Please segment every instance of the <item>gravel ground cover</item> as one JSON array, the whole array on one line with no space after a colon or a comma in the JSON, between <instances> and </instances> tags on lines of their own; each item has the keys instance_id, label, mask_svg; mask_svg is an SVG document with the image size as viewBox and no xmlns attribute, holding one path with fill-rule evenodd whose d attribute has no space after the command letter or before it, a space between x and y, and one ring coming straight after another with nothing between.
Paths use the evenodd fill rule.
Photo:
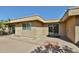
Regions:
<instances>
[{"instance_id":1,"label":"gravel ground cover","mask_svg":"<svg viewBox=\"0 0 79 59\"><path fill-rule=\"evenodd\" d=\"M30 52L33 53L77 53L73 51L73 49L67 46L59 47L61 46L53 46L50 44L46 46L41 46L37 47L32 51Z\"/></svg>"},{"instance_id":2,"label":"gravel ground cover","mask_svg":"<svg viewBox=\"0 0 79 59\"><path fill-rule=\"evenodd\" d=\"M31 38L20 36L12 35L8 35L6 36L0 36L0 53L5 53L3 52L8 53L32 53L30 52L34 53L32 52L37 53L38 52L39 53L48 52L52 52L53 54L52 50L53 51L55 52L53 53L60 53L57 51L60 51L61 53L65 53L68 52L64 50L68 50L69 52L67 53L75 52L79 52L79 48L73 44L69 42L67 42L58 38L53 38L45 37L40 40L39 39L33 40L35 39ZM51 43L52 44L48 45L49 41ZM46 48L47 45L49 48ZM71 51L69 51L70 49Z\"/></svg>"}]
</instances>

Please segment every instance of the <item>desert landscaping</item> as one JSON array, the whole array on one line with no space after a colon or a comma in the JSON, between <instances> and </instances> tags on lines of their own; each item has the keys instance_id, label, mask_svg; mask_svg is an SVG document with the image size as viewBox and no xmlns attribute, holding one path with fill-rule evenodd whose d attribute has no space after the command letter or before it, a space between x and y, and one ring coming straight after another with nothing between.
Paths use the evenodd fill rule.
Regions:
<instances>
[{"instance_id":1,"label":"desert landscaping","mask_svg":"<svg viewBox=\"0 0 79 59\"><path fill-rule=\"evenodd\" d=\"M17 36L13 34L11 35L0 36L0 53L48 53L48 52L39 52L37 51L37 52L34 52L34 49L37 49L37 48L42 47L44 48L44 46L48 45L50 43L54 48L56 46L64 47L64 46L67 47L68 45L69 49L73 50L70 52L71 53L71 52L74 53L74 52L78 53L79 52L79 48L75 45L73 43L70 42L67 42L58 38L50 38L50 37L45 37L40 40L39 39L36 39L34 40L34 38L28 38L29 37ZM68 53L68 52L57 52L57 53ZM52 53L51 51L50 53ZM55 51L54 53L56 53ZM50 46L50 45L49 46ZM49 47L50 48L50 47Z\"/></svg>"},{"instance_id":2,"label":"desert landscaping","mask_svg":"<svg viewBox=\"0 0 79 59\"><path fill-rule=\"evenodd\" d=\"M39 15L34 15L17 18L8 19L4 20L0 20L0 52L7 53L78 53L79 51L79 7L75 7L73 8L67 8L65 12L60 19L56 19L52 18L53 19L47 19L47 20L43 18Z\"/></svg>"}]
</instances>

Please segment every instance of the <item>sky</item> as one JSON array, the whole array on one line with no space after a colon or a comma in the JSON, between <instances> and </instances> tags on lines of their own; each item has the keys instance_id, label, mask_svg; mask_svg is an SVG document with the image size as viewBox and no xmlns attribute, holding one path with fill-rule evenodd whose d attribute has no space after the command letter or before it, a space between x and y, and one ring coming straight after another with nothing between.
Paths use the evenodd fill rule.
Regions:
<instances>
[{"instance_id":1,"label":"sky","mask_svg":"<svg viewBox=\"0 0 79 59\"><path fill-rule=\"evenodd\" d=\"M65 10L66 10L70 7L66 6L0 6L0 20L5 20L11 18L16 18L14 19L22 17L35 15L39 15L45 19L46 20L55 18L53 19L56 19L61 18L64 14Z\"/></svg>"}]
</instances>

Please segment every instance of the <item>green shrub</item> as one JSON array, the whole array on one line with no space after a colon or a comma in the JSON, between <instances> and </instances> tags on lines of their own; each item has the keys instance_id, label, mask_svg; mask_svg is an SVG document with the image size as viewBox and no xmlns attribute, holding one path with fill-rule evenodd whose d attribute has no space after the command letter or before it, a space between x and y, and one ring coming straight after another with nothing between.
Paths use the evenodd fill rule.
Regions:
<instances>
[{"instance_id":1,"label":"green shrub","mask_svg":"<svg viewBox=\"0 0 79 59\"><path fill-rule=\"evenodd\" d=\"M0 30L0 35L3 35L4 31L2 30Z\"/></svg>"}]
</instances>

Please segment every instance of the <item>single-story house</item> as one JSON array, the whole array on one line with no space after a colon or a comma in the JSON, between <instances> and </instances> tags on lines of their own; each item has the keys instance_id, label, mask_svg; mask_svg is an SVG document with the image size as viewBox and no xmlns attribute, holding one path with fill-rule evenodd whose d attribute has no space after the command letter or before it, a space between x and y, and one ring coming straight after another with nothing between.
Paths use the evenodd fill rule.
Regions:
<instances>
[{"instance_id":1,"label":"single-story house","mask_svg":"<svg viewBox=\"0 0 79 59\"><path fill-rule=\"evenodd\" d=\"M67 10L64 15L61 19L57 19L45 20L41 17L37 15L33 15L33 16L26 17L15 19L12 20L7 23L8 24L12 26L13 30L13 33L14 31L15 35L19 35L24 36L36 38L44 37L48 35L55 35L53 36L57 35L55 36L68 37L73 43L77 43L79 40L79 7L75 8L73 8L67 9Z\"/></svg>"}]
</instances>

